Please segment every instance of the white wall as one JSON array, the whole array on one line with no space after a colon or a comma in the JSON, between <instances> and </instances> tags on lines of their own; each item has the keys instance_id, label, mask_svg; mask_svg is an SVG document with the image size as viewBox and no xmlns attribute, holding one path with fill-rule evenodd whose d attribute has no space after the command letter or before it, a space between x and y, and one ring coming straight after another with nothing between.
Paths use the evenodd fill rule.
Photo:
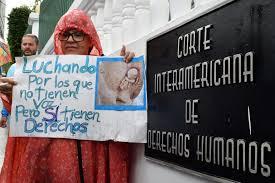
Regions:
<instances>
[{"instance_id":1,"label":"white wall","mask_svg":"<svg viewBox=\"0 0 275 183\"><path fill-rule=\"evenodd\" d=\"M34 12L30 13L28 20L28 24L31 25L32 25L32 34L36 35L37 37L39 34L39 14Z\"/></svg>"},{"instance_id":2,"label":"white wall","mask_svg":"<svg viewBox=\"0 0 275 183\"><path fill-rule=\"evenodd\" d=\"M6 4L5 0L1 0L0 3L0 35L3 39L4 38L4 34L5 20L5 16Z\"/></svg>"},{"instance_id":3,"label":"white wall","mask_svg":"<svg viewBox=\"0 0 275 183\"><path fill-rule=\"evenodd\" d=\"M156 163L148 160L144 156L144 144L131 144L131 156L130 179L130 183L184 183L182 182L191 183L201 183L218 181L221 182L229 182L221 179L217 179L213 177L203 175L187 170L181 171L162 165ZM137 56L142 55L146 56L146 41L177 27L185 24L198 17L224 5L235 0L194 0L199 6L191 10L187 10L181 14L181 7L179 6L178 12L171 13L172 20L166 24L159 28L140 38L136 36L137 40L133 40L125 43L128 50L135 52ZM52 36L40 54L49 54L53 48L53 36ZM178 2L183 1L183 0L174 0L170 0L170 9L176 9ZM73 6L80 6L81 4L85 4L88 0L76 0ZM112 55L119 55L119 50L115 51L114 50ZM158 2L155 0L151 0L151 2ZM185 0L184 1L189 3L189 0ZM94 3L96 1L92 0L90 1ZM142 2L146 2L146 0L142 0ZM164 0L162 0L162 2L167 2ZM176 4L171 4L174 2Z\"/></svg>"},{"instance_id":4,"label":"white wall","mask_svg":"<svg viewBox=\"0 0 275 183\"><path fill-rule=\"evenodd\" d=\"M179 170L156 163L152 161L148 160L143 156L144 152L144 145L142 144L132 144L131 147L131 157L130 178L130 183L185 183L201 183L212 182L203 178L189 174Z\"/></svg>"}]
</instances>

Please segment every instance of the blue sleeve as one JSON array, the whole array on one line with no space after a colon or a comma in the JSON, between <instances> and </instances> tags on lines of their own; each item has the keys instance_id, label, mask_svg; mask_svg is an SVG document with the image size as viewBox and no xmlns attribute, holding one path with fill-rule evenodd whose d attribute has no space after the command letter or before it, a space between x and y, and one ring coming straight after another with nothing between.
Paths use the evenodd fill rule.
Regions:
<instances>
[{"instance_id":1,"label":"blue sleeve","mask_svg":"<svg viewBox=\"0 0 275 183\"><path fill-rule=\"evenodd\" d=\"M7 77L11 77L15 75L14 74L16 66L14 63L13 66L12 64L8 71L7 76ZM1 110L2 117L8 117L9 115L9 113L5 107L3 105L2 112Z\"/></svg>"},{"instance_id":2,"label":"blue sleeve","mask_svg":"<svg viewBox=\"0 0 275 183\"><path fill-rule=\"evenodd\" d=\"M8 71L7 76L7 77L11 77L14 76L15 68L16 68L16 64L14 62L13 66L12 64Z\"/></svg>"},{"instance_id":3,"label":"blue sleeve","mask_svg":"<svg viewBox=\"0 0 275 183\"><path fill-rule=\"evenodd\" d=\"M5 107L3 105L2 112L1 110L2 117L8 117L9 115L9 113Z\"/></svg>"}]
</instances>

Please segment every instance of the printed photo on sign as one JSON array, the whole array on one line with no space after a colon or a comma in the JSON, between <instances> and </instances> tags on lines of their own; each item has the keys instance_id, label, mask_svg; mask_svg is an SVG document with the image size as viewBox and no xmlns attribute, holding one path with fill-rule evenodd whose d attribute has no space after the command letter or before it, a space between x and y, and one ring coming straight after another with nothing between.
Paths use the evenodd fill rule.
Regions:
<instances>
[{"instance_id":1,"label":"printed photo on sign","mask_svg":"<svg viewBox=\"0 0 275 183\"><path fill-rule=\"evenodd\" d=\"M145 105L146 103L145 96L144 67L143 57L134 58L132 62L128 63L123 62L123 58L110 59L106 57L98 58L98 63L97 70L98 68L97 77L97 86L96 84L97 93L96 91L95 109L102 110L143 110L147 107Z\"/></svg>"}]
</instances>

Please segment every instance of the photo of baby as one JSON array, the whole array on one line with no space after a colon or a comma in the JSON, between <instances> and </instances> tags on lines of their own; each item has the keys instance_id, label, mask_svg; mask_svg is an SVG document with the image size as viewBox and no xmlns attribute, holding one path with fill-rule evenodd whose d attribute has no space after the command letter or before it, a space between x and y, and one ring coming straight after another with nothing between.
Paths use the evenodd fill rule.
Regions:
<instances>
[{"instance_id":1,"label":"photo of baby","mask_svg":"<svg viewBox=\"0 0 275 183\"><path fill-rule=\"evenodd\" d=\"M145 90L144 81L144 65L143 60L138 59L128 63L123 62L122 57L120 60L119 58L115 61L108 58L104 59L104 58L98 58L97 85L96 102L95 109L115 109L126 110L137 109L136 107L145 106L145 96L144 88Z\"/></svg>"}]
</instances>

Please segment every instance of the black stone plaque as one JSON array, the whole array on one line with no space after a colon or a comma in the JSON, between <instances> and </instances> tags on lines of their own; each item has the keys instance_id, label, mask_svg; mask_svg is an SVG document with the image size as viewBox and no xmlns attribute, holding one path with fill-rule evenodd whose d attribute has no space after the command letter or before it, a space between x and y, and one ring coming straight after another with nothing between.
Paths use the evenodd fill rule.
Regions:
<instances>
[{"instance_id":1,"label":"black stone plaque","mask_svg":"<svg viewBox=\"0 0 275 183\"><path fill-rule=\"evenodd\" d=\"M275 0L237 0L157 37L147 41L147 78L148 100L148 141L145 148L145 155L152 158L209 175L226 179L243 182L273 182L274 160L275 154L273 148L275 137L275 23Z\"/></svg>"}]
</instances>

